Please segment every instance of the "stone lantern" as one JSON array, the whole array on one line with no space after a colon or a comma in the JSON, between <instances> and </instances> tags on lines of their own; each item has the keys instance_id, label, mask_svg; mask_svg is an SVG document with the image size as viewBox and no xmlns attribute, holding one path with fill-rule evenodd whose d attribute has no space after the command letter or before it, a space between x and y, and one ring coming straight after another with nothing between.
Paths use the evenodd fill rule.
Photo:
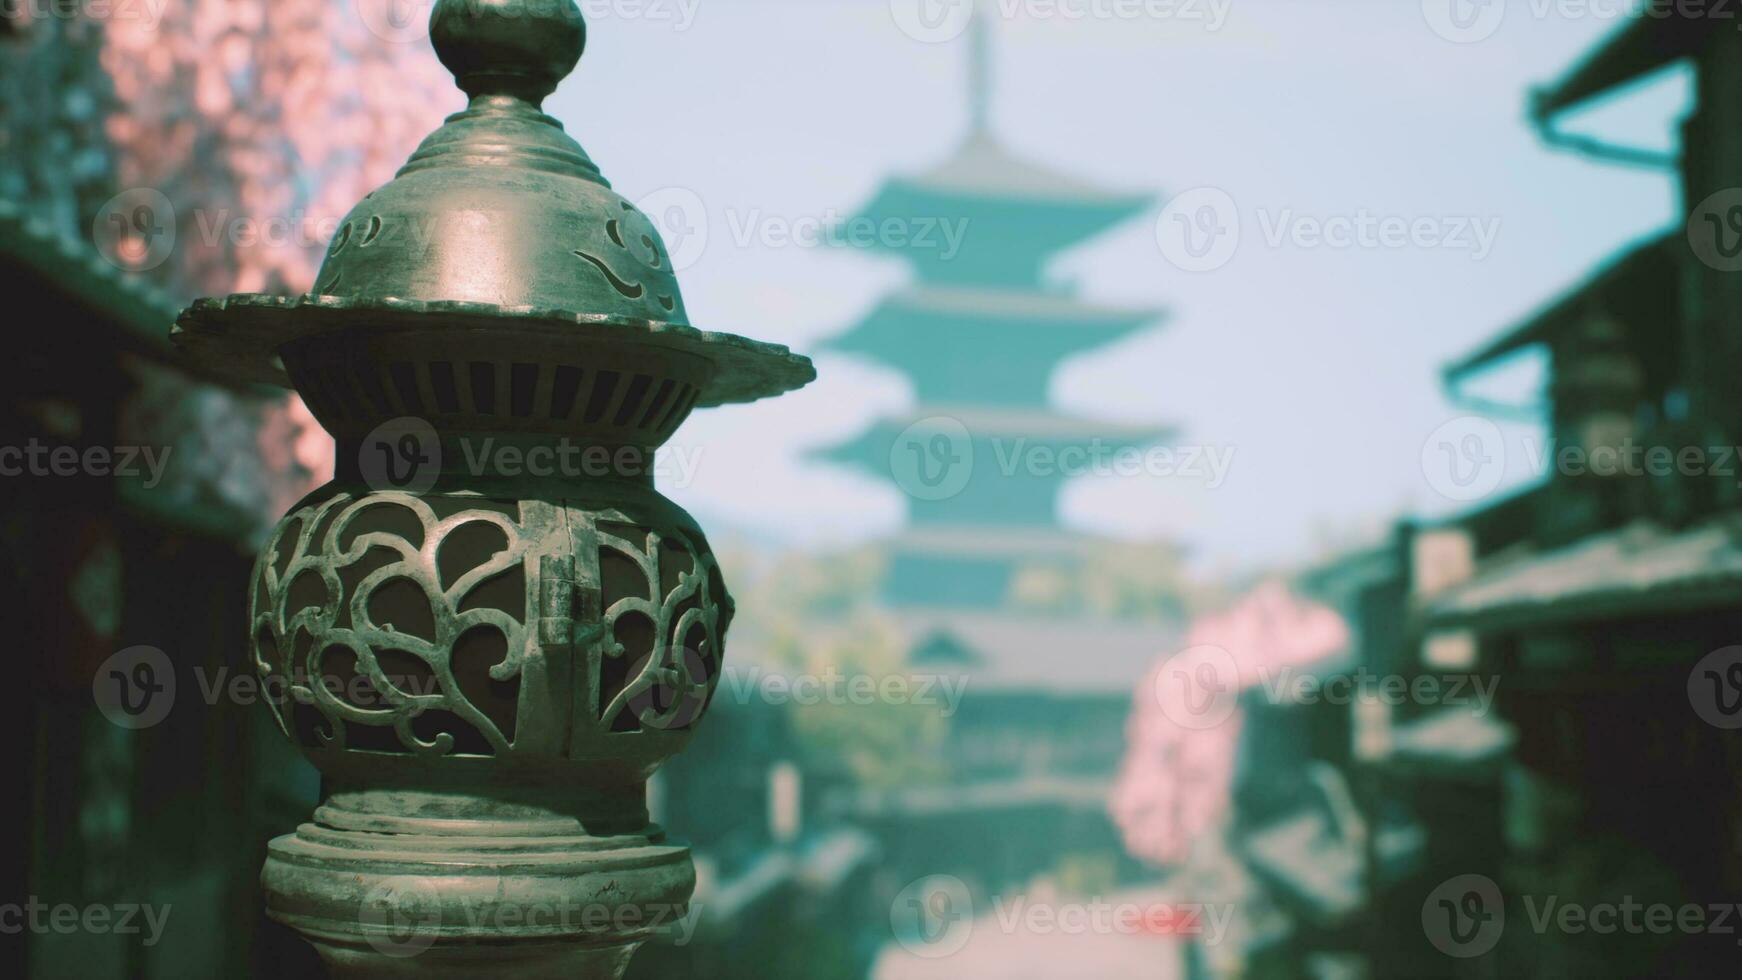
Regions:
<instances>
[{"instance_id":1,"label":"stone lantern","mask_svg":"<svg viewBox=\"0 0 1742 980\"><path fill-rule=\"evenodd\" d=\"M394 180L362 199L335 233L312 293L297 297L244 294L198 300L180 316L173 336L187 353L239 379L294 387L338 443L336 478L294 507L259 554L250 588L251 658L281 729L323 773L322 801L309 823L271 843L262 877L269 915L307 937L337 976L620 976L636 946L685 911L695 878L689 852L648 820L645 780L687 742L718 681L732 605L709 545L691 517L653 488L653 454L695 408L754 400L800 387L815 377L809 360L782 347L690 327L665 245L649 219L616 192L540 103L579 60L586 31L572 0L439 0L430 19L435 50L471 101L421 144Z\"/></svg>"}]
</instances>

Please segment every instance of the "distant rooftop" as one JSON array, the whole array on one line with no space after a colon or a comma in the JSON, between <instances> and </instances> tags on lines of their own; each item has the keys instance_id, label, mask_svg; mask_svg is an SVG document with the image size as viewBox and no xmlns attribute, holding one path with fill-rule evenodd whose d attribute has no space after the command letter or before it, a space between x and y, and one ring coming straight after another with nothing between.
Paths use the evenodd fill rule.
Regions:
<instances>
[{"instance_id":1,"label":"distant rooftop","mask_svg":"<svg viewBox=\"0 0 1742 980\"><path fill-rule=\"evenodd\" d=\"M1103 694L1127 701L1160 656L1178 647L1183 631L1180 623L1126 619L1103 619L1022 613L1009 610L981 612L913 609L902 611L897 622L912 649L945 636L979 662L967 670L970 691L1031 692L1055 694Z\"/></svg>"},{"instance_id":2,"label":"distant rooftop","mask_svg":"<svg viewBox=\"0 0 1742 980\"><path fill-rule=\"evenodd\" d=\"M1673 606L1678 608L1728 606L1742 602L1742 523L1733 517L1721 517L1682 532L1645 521L1608 533L1590 536L1568 547L1544 553L1522 552L1510 558L1498 557L1476 579L1445 594L1425 611L1431 627L1519 628L1578 618L1629 616Z\"/></svg>"}]
</instances>

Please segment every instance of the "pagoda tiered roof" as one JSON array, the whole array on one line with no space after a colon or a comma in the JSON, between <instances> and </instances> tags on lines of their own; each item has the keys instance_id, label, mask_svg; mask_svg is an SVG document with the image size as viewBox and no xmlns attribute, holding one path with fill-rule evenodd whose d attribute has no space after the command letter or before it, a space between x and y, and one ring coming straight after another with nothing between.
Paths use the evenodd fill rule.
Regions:
<instances>
[{"instance_id":1,"label":"pagoda tiered roof","mask_svg":"<svg viewBox=\"0 0 1742 980\"><path fill-rule=\"evenodd\" d=\"M879 420L853 439L814 454L821 459L853 465L907 490L910 527L891 541L892 564L884 599L902 609L924 604L984 611L1003 607L1017 572L1029 563L1075 565L1095 541L1059 526L1056 500L1063 484L1079 476L1119 473L1123 454L1152 446L1174 434L1170 426L1085 419L1048 407L1050 382L1060 363L1074 354L1106 346L1163 318L1157 309L1113 307L1085 301L1049 284L1046 266L1054 255L1147 210L1153 196L1108 189L1014 153L992 134L989 123L985 17L976 17L969 64L971 125L963 143L937 166L888 180L850 222L854 227L905 228L904 234L874 235L867 243L909 261L915 282L879 301L865 316L826 346L833 351L868 356L901 370L914 384L916 408Z\"/></svg>"},{"instance_id":2,"label":"pagoda tiered roof","mask_svg":"<svg viewBox=\"0 0 1742 980\"><path fill-rule=\"evenodd\" d=\"M903 370L911 377L920 400L978 401L993 404L1045 404L1050 378L1060 361L1079 352L1104 346L1157 321L1160 310L1101 306L1085 302L1064 293L1021 289L921 285L887 296L862 320L827 345L827 350L868 356Z\"/></svg>"},{"instance_id":3,"label":"pagoda tiered roof","mask_svg":"<svg viewBox=\"0 0 1742 980\"><path fill-rule=\"evenodd\" d=\"M893 177L865 209L866 215L894 209L889 206L903 201L965 198L992 199L1090 215L1104 215L1111 221L1131 216L1150 205L1151 195L1117 191L1097 185L1011 153L989 130L975 129L954 153L937 165L920 173Z\"/></svg>"},{"instance_id":4,"label":"pagoda tiered roof","mask_svg":"<svg viewBox=\"0 0 1742 980\"><path fill-rule=\"evenodd\" d=\"M881 355L891 350L890 344L906 344L909 333L923 326L948 321L951 328L971 328L984 324L1006 331L1034 330L1062 334L1059 341L1076 350L1103 345L1146 325L1154 325L1166 312L1155 308L1114 307L1091 303L1062 292L1038 290L921 284L889 295L855 325L828 343L827 348ZM897 345L893 351L905 352L906 348Z\"/></svg>"},{"instance_id":5,"label":"pagoda tiered roof","mask_svg":"<svg viewBox=\"0 0 1742 980\"><path fill-rule=\"evenodd\" d=\"M922 280L999 285L1025 285L1038 279L1041 263L1049 256L1099 234L1152 206L1152 195L1105 190L1011 154L985 130L975 130L957 152L932 170L890 179L853 220L880 228L892 223L916 236L929 232L941 243L940 227L959 229L959 248L921 248L917 239L874 237L870 244L912 261Z\"/></svg>"},{"instance_id":6,"label":"pagoda tiered roof","mask_svg":"<svg viewBox=\"0 0 1742 980\"><path fill-rule=\"evenodd\" d=\"M989 445L996 440L1024 440L1022 444L1003 447L1010 452L1023 452L1040 445L1054 450L1090 445L1099 440L1110 449L1149 446L1175 434L1171 426L1089 419L1044 408L1000 407L980 405L926 404L880 419L858 438L821 452L823 458L870 465L873 470L888 475L887 459L896 437L915 424L940 419L952 419L962 424L972 440L976 454L987 452L987 459L977 461L977 465L996 466L998 461Z\"/></svg>"}]
</instances>

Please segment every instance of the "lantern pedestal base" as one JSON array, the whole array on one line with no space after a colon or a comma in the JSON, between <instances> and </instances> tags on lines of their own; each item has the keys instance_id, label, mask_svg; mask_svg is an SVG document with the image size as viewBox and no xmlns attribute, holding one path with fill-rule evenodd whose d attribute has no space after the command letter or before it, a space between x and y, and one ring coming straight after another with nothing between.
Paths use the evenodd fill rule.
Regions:
<instances>
[{"instance_id":1,"label":"lantern pedestal base","mask_svg":"<svg viewBox=\"0 0 1742 980\"><path fill-rule=\"evenodd\" d=\"M522 816L463 819L405 818L390 832L346 828L357 815L334 807L330 799L313 822L271 842L262 877L270 917L300 932L316 948L336 977L554 977L617 980L637 947L658 932L675 929L687 912L695 873L687 846L667 842L661 829L650 823L637 832L595 837L552 820ZM377 813L366 816L372 827L385 823Z\"/></svg>"},{"instance_id":2,"label":"lantern pedestal base","mask_svg":"<svg viewBox=\"0 0 1742 980\"><path fill-rule=\"evenodd\" d=\"M317 940L310 940L335 980L393 980L428 977L473 980L482 977L511 977L526 980L586 980L622 977L638 944L604 949L567 945L508 947L494 945L453 948L437 946L417 956L399 957L381 954L373 950L333 945Z\"/></svg>"}]
</instances>

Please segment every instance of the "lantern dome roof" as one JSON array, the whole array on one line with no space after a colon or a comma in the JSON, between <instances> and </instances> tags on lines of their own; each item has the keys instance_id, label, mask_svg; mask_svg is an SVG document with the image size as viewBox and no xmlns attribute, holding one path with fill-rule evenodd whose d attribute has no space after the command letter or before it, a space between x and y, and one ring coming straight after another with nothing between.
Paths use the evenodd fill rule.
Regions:
<instances>
[{"instance_id":1,"label":"lantern dome roof","mask_svg":"<svg viewBox=\"0 0 1742 980\"><path fill-rule=\"evenodd\" d=\"M219 362L245 380L289 385L279 352L285 344L318 335L415 328L431 314L465 330L507 329L502 338L534 336L538 347L646 345L698 356L714 365L698 405L748 401L800 387L816 377L810 360L781 346L695 329L689 323L669 252L656 226L636 206L614 191L585 152L539 104L577 64L585 43L585 25L571 0L440 0L431 13L431 36L438 56L471 101L427 137L393 180L364 197L337 227L311 293L297 298L248 294L198 300L180 316L173 336L194 357Z\"/></svg>"}]
</instances>

